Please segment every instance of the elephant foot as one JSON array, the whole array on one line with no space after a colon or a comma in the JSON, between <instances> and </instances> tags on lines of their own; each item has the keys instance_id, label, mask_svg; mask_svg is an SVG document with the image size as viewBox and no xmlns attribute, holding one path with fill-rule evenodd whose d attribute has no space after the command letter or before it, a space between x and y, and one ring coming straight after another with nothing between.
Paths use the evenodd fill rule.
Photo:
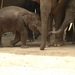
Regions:
<instances>
[{"instance_id":1,"label":"elephant foot","mask_svg":"<svg viewBox=\"0 0 75 75\"><path fill-rule=\"evenodd\" d=\"M44 42L42 45L41 43L40 50L44 50L45 46Z\"/></svg>"},{"instance_id":2,"label":"elephant foot","mask_svg":"<svg viewBox=\"0 0 75 75\"><path fill-rule=\"evenodd\" d=\"M59 47L65 44L64 43L63 41L55 41L53 45L56 47Z\"/></svg>"},{"instance_id":3,"label":"elephant foot","mask_svg":"<svg viewBox=\"0 0 75 75\"><path fill-rule=\"evenodd\" d=\"M22 45L21 48L28 48L28 46L26 45Z\"/></svg>"},{"instance_id":4,"label":"elephant foot","mask_svg":"<svg viewBox=\"0 0 75 75\"><path fill-rule=\"evenodd\" d=\"M35 40L33 38L29 38L28 37L27 42L33 42Z\"/></svg>"},{"instance_id":5,"label":"elephant foot","mask_svg":"<svg viewBox=\"0 0 75 75\"><path fill-rule=\"evenodd\" d=\"M46 45L46 47L48 47L52 46L50 42L47 42Z\"/></svg>"},{"instance_id":6,"label":"elephant foot","mask_svg":"<svg viewBox=\"0 0 75 75\"><path fill-rule=\"evenodd\" d=\"M33 42L35 40L29 40L28 38L27 42Z\"/></svg>"},{"instance_id":7,"label":"elephant foot","mask_svg":"<svg viewBox=\"0 0 75 75\"><path fill-rule=\"evenodd\" d=\"M10 46L14 47L15 43L14 45L14 40L13 40L11 41L10 42Z\"/></svg>"},{"instance_id":8,"label":"elephant foot","mask_svg":"<svg viewBox=\"0 0 75 75\"><path fill-rule=\"evenodd\" d=\"M41 43L40 50L44 50L45 47L50 47L51 45L51 43L47 41L45 45L44 42L42 45Z\"/></svg>"}]
</instances>

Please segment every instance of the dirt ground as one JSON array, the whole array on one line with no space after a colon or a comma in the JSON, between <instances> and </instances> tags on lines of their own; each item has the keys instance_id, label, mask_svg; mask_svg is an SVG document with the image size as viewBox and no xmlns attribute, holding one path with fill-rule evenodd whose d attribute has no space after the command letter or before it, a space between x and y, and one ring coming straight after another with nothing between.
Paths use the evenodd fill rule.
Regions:
<instances>
[{"instance_id":1,"label":"dirt ground","mask_svg":"<svg viewBox=\"0 0 75 75\"><path fill-rule=\"evenodd\" d=\"M75 45L70 42L65 42L65 45L61 47L56 47L50 46L52 47L46 47L45 50L41 51L40 48L40 43L41 45L40 39L41 41L40 37L36 40L33 42L27 42L27 44L29 47L30 48L26 48L24 49L19 46L21 46L21 42L19 42L19 43L14 46L16 47L11 47L10 45L10 41L14 39L14 35L13 34L9 34L5 36L6 35L3 35L2 40L2 42L4 47L0 48L0 53L7 53L19 55L28 55L26 54L31 55L39 55L52 56L75 56ZM51 42L52 44L54 40L54 38L52 35Z\"/></svg>"},{"instance_id":2,"label":"dirt ground","mask_svg":"<svg viewBox=\"0 0 75 75\"><path fill-rule=\"evenodd\" d=\"M27 43L29 47L30 48L23 49L20 47L21 43L19 41L18 45L17 43L15 47L11 47L10 44L10 40L13 40L14 36L12 33L11 35L9 34L7 35L2 37L2 40L4 47L0 48L0 75L75 75L75 45L71 44L71 42L65 42L65 45L61 47L53 47L45 48L45 50L41 51L39 47L40 45L40 37L36 40L33 42L29 42ZM52 42L54 41L54 38L51 38Z\"/></svg>"}]
</instances>

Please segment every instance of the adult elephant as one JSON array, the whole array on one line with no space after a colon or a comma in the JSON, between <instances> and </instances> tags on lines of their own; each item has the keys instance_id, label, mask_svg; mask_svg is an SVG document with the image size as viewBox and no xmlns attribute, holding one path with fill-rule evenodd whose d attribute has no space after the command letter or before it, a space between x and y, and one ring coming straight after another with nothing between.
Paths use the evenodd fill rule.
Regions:
<instances>
[{"instance_id":1,"label":"adult elephant","mask_svg":"<svg viewBox=\"0 0 75 75\"><path fill-rule=\"evenodd\" d=\"M56 34L54 35L61 34L68 25L69 23L73 23L74 24L74 28L72 29L74 29L73 36L73 43L75 43L75 0L71 0L68 7L67 6L66 13L64 21L62 25L58 31L53 31L49 32L49 36L51 34Z\"/></svg>"},{"instance_id":2,"label":"adult elephant","mask_svg":"<svg viewBox=\"0 0 75 75\"><path fill-rule=\"evenodd\" d=\"M42 29L41 33L42 33L41 37L42 39L40 49L43 50L44 50L46 42L46 40L49 46L49 38L46 38L47 36L48 31L51 30L52 30L52 25L51 27L52 22L52 18L54 18L55 22L55 29L58 30L63 22L65 15L65 10L67 5L69 1L70 0L40 0L40 2L38 3L40 3L41 17L42 25ZM63 43L63 39L62 38L63 32L62 35L56 35L55 45L58 46L62 45ZM37 1L39 0L34 0Z\"/></svg>"},{"instance_id":3,"label":"adult elephant","mask_svg":"<svg viewBox=\"0 0 75 75\"><path fill-rule=\"evenodd\" d=\"M50 44L50 39L48 39L50 38L46 39L47 33L48 32L47 29L49 30L50 30L50 24L49 26L50 22L49 23L50 19L49 17L50 15L52 7L53 8L57 5L58 1L59 0L32 0L37 2L40 3L40 9L41 15L42 27L41 34L42 32L41 37L41 44L40 49L43 50L44 50L44 49L46 45L46 40L48 45ZM47 28L47 27L48 27L49 28Z\"/></svg>"},{"instance_id":4,"label":"adult elephant","mask_svg":"<svg viewBox=\"0 0 75 75\"><path fill-rule=\"evenodd\" d=\"M36 9L36 13L40 15L40 5L36 2L31 1L33 0L0 0L0 7L2 8L8 6L18 6L26 9L32 12L35 12L35 8ZM29 32L28 36L29 34L29 39L32 40L33 40L33 34L32 30L28 29L28 34Z\"/></svg>"}]
</instances>

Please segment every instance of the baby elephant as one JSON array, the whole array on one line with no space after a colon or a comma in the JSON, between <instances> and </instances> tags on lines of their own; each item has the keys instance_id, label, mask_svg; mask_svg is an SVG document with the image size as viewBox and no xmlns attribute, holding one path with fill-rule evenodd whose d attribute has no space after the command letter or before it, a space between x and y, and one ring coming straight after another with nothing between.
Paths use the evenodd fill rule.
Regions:
<instances>
[{"instance_id":1,"label":"baby elephant","mask_svg":"<svg viewBox=\"0 0 75 75\"><path fill-rule=\"evenodd\" d=\"M0 46L2 46L1 38L3 34L3 33L8 32L15 32L15 37L13 41L11 41L11 45L13 46L18 42L21 40L22 45L20 46L24 48L27 47L26 44L27 39L28 35L27 27L30 27L28 28L35 32L40 32L41 24L40 17L38 15L27 10L26 9L15 6L8 6L10 7L5 7L1 9L0 10Z\"/></svg>"}]
</instances>

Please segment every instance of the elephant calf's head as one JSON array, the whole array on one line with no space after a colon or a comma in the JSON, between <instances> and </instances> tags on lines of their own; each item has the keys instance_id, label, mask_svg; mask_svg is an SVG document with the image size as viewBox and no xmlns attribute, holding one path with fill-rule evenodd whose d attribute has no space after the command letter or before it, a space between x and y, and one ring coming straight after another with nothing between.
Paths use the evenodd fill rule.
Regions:
<instances>
[{"instance_id":1,"label":"elephant calf's head","mask_svg":"<svg viewBox=\"0 0 75 75\"><path fill-rule=\"evenodd\" d=\"M40 18L37 14L33 13L35 14L28 15L24 15L23 18L24 21L27 26L34 32L38 32L39 31L41 33L40 29L41 31L41 19Z\"/></svg>"}]
</instances>

